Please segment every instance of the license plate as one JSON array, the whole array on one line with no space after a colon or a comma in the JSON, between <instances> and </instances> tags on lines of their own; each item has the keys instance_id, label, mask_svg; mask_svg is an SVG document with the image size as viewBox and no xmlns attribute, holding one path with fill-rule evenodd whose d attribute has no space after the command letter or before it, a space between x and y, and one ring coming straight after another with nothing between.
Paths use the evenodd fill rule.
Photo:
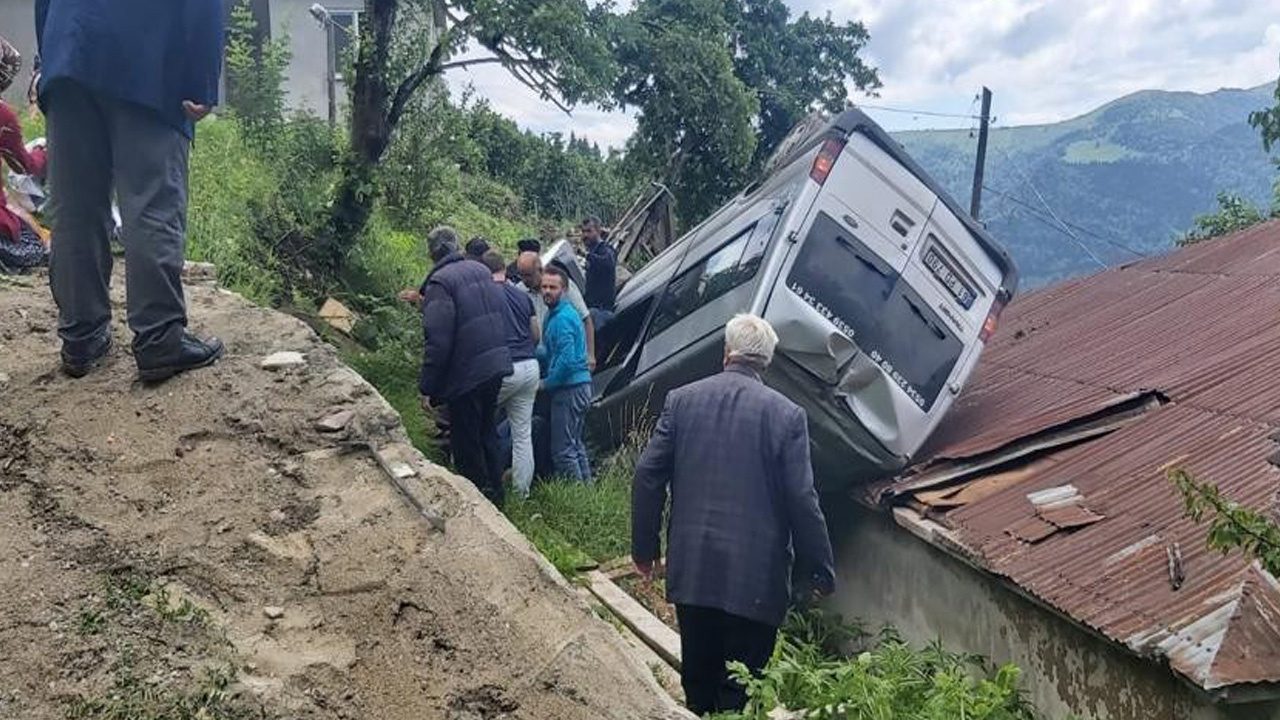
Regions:
<instances>
[{"instance_id":1,"label":"license plate","mask_svg":"<svg viewBox=\"0 0 1280 720\"><path fill-rule=\"evenodd\" d=\"M959 304L967 310L971 308L977 298L974 290L968 286L935 249L929 248L924 255L924 263L935 277L949 291Z\"/></svg>"}]
</instances>

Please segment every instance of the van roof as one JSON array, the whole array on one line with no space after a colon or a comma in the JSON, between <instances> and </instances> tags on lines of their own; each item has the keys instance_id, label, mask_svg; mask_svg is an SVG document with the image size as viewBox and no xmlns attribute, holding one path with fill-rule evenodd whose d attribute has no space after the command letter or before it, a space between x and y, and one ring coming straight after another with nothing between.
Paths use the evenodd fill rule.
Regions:
<instances>
[{"instance_id":1,"label":"van roof","mask_svg":"<svg viewBox=\"0 0 1280 720\"><path fill-rule=\"evenodd\" d=\"M859 133L877 145L927 186L961 222L969 231L1003 274L1002 290L1007 294L1006 301L1012 298L1018 288L1019 272L1013 258L983 226L969 215L894 139L866 114L857 108L849 108L835 117L804 141L797 144L775 167L780 168L785 167L829 138L847 139L852 133Z\"/></svg>"}]
</instances>

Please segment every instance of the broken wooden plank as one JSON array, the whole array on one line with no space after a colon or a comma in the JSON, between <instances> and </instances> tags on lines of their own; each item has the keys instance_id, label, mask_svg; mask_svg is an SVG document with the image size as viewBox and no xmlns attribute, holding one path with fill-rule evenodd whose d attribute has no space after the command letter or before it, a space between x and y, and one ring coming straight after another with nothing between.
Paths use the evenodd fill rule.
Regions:
<instances>
[{"instance_id":1,"label":"broken wooden plank","mask_svg":"<svg viewBox=\"0 0 1280 720\"><path fill-rule=\"evenodd\" d=\"M679 671L681 664L681 648L679 635L619 587L603 573L599 571L592 571L586 574L589 589L594 596L612 612L647 645L655 651L666 662Z\"/></svg>"}]
</instances>

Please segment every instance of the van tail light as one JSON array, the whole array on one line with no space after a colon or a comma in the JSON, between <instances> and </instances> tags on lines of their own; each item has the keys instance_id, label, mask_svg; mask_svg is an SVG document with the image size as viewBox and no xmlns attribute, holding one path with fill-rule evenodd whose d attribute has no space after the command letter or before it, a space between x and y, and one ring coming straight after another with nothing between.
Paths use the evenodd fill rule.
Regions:
<instances>
[{"instance_id":1,"label":"van tail light","mask_svg":"<svg viewBox=\"0 0 1280 720\"><path fill-rule=\"evenodd\" d=\"M831 138L824 141L820 151L812 166L810 175L819 185L823 185L831 172L845 145L845 139Z\"/></svg>"},{"instance_id":2,"label":"van tail light","mask_svg":"<svg viewBox=\"0 0 1280 720\"><path fill-rule=\"evenodd\" d=\"M995 300L988 315L985 320L979 334L979 340L984 343L988 342L995 332L997 328L999 318L1007 303L1006 298L1000 297Z\"/></svg>"}]
</instances>

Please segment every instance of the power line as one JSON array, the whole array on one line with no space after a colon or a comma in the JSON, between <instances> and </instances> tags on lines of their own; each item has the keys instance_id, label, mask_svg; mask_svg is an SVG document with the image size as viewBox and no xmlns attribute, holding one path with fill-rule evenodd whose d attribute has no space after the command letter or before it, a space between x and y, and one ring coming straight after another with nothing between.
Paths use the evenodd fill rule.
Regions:
<instances>
[{"instance_id":1,"label":"power line","mask_svg":"<svg viewBox=\"0 0 1280 720\"><path fill-rule=\"evenodd\" d=\"M855 104L858 108L900 113L904 114L921 115L933 117L976 120L981 118L979 116L971 114L964 114L944 113L931 111L900 108L863 104Z\"/></svg>"},{"instance_id":2,"label":"power line","mask_svg":"<svg viewBox=\"0 0 1280 720\"><path fill-rule=\"evenodd\" d=\"M1082 233L1140 258L1148 257L1148 253L1141 252L1122 242L1100 234L1078 224L1067 221L1065 224ZM1050 219L1028 202L1016 196L984 184L984 189L1016 204L1026 211L1042 219ZM1061 228L1054 225L1049 226L1061 232Z\"/></svg>"},{"instance_id":3,"label":"power line","mask_svg":"<svg viewBox=\"0 0 1280 720\"><path fill-rule=\"evenodd\" d=\"M1024 173L1007 153L1002 150L1001 151L1009 165L1022 179L1054 221L1058 223L1067 236L1097 264L1103 269L1110 269L1108 265L1090 248L1078 238L1068 225L1064 222L1047 202L1031 179Z\"/></svg>"}]
</instances>

